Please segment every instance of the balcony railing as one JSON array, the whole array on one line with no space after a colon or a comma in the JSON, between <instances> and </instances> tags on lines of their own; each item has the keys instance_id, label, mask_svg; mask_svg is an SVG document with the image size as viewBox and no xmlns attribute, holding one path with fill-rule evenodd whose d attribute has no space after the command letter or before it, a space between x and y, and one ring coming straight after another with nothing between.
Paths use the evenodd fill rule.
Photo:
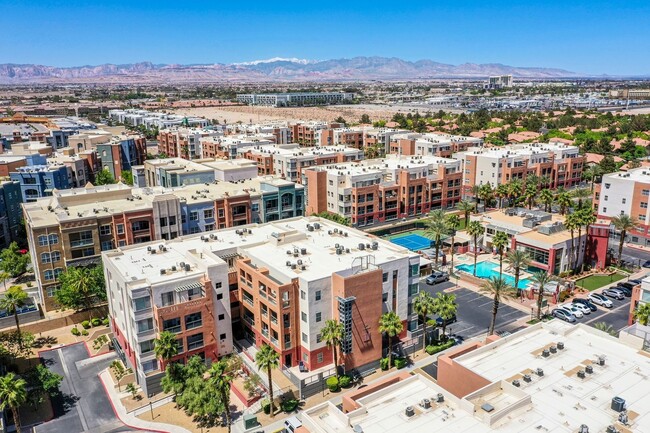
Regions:
<instances>
[{"instance_id":1,"label":"balcony railing","mask_svg":"<svg viewBox=\"0 0 650 433\"><path fill-rule=\"evenodd\" d=\"M283 324L284 328L290 328L290 322L288 321L284 321Z\"/></svg>"},{"instance_id":2,"label":"balcony railing","mask_svg":"<svg viewBox=\"0 0 650 433\"><path fill-rule=\"evenodd\" d=\"M275 317L271 316L271 322L275 324L278 324L278 321L277 317Z\"/></svg>"},{"instance_id":3,"label":"balcony railing","mask_svg":"<svg viewBox=\"0 0 650 433\"><path fill-rule=\"evenodd\" d=\"M244 302L245 302L251 306L254 306L254 302L253 299L246 296L243 297Z\"/></svg>"},{"instance_id":4,"label":"balcony railing","mask_svg":"<svg viewBox=\"0 0 650 433\"><path fill-rule=\"evenodd\" d=\"M80 240L72 241L70 243L70 247L73 248L81 247L86 246L93 245L93 240L91 239L82 239L84 240Z\"/></svg>"},{"instance_id":5,"label":"balcony railing","mask_svg":"<svg viewBox=\"0 0 650 433\"><path fill-rule=\"evenodd\" d=\"M261 334L267 338L269 337L269 330L267 329L262 329L261 332Z\"/></svg>"},{"instance_id":6,"label":"balcony railing","mask_svg":"<svg viewBox=\"0 0 650 433\"><path fill-rule=\"evenodd\" d=\"M254 318L253 318L249 316L244 316L243 318L245 322L249 324L250 326L254 326Z\"/></svg>"},{"instance_id":7,"label":"balcony railing","mask_svg":"<svg viewBox=\"0 0 650 433\"><path fill-rule=\"evenodd\" d=\"M182 326L178 325L176 326L165 328L162 330L164 331L172 333L180 333L181 331L181 327Z\"/></svg>"},{"instance_id":8,"label":"balcony railing","mask_svg":"<svg viewBox=\"0 0 650 433\"><path fill-rule=\"evenodd\" d=\"M202 320L195 320L197 321L190 322L186 322L186 330L188 330L200 327L202 326Z\"/></svg>"},{"instance_id":9,"label":"balcony railing","mask_svg":"<svg viewBox=\"0 0 650 433\"><path fill-rule=\"evenodd\" d=\"M270 336L270 340L272 344L278 347L279 347L278 340L277 338L271 337Z\"/></svg>"}]
</instances>

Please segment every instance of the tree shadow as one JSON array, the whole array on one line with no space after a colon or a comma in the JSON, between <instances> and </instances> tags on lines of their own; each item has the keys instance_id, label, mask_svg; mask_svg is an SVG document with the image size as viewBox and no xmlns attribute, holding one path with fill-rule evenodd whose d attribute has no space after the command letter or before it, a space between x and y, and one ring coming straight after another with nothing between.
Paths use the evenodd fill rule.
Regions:
<instances>
[{"instance_id":1,"label":"tree shadow","mask_svg":"<svg viewBox=\"0 0 650 433\"><path fill-rule=\"evenodd\" d=\"M51 398L52 407L54 414L54 418L57 418L63 416L76 406L77 402L81 399L76 395L59 392Z\"/></svg>"},{"instance_id":2,"label":"tree shadow","mask_svg":"<svg viewBox=\"0 0 650 433\"><path fill-rule=\"evenodd\" d=\"M35 348L42 348L46 346L50 347L58 342L58 338L51 336L47 336L43 337L36 338L33 344L34 349Z\"/></svg>"}]
</instances>

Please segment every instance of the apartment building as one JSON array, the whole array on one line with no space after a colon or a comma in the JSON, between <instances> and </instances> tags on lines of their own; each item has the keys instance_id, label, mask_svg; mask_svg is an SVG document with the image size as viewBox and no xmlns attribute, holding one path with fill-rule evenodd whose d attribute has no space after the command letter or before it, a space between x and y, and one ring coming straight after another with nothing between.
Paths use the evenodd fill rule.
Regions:
<instances>
[{"instance_id":1,"label":"apartment building","mask_svg":"<svg viewBox=\"0 0 650 433\"><path fill-rule=\"evenodd\" d=\"M638 229L628 232L626 241L639 245L650 246L650 214L648 206L650 199L650 170L643 167L623 172L619 172L603 175L601 184L595 184L593 200L594 207L599 218L609 220L613 217L623 215L634 217L639 223Z\"/></svg>"},{"instance_id":2,"label":"apartment building","mask_svg":"<svg viewBox=\"0 0 650 433\"><path fill-rule=\"evenodd\" d=\"M28 162L26 157L22 155L2 155L0 158L0 177L8 177L11 172L17 171L18 168L28 165Z\"/></svg>"},{"instance_id":3,"label":"apartment building","mask_svg":"<svg viewBox=\"0 0 650 433\"><path fill-rule=\"evenodd\" d=\"M293 143L292 129L287 122L270 122L272 123L258 124L234 124L225 126L227 136L228 135L263 136L271 135L275 138L273 141L278 144L286 144Z\"/></svg>"},{"instance_id":4,"label":"apartment building","mask_svg":"<svg viewBox=\"0 0 650 433\"><path fill-rule=\"evenodd\" d=\"M384 150L384 154L390 154L390 147L391 137L396 134L406 133L410 131L381 127L377 128L373 127L374 128L364 128L364 147L375 146L379 146Z\"/></svg>"},{"instance_id":5,"label":"apartment building","mask_svg":"<svg viewBox=\"0 0 650 433\"><path fill-rule=\"evenodd\" d=\"M5 181L0 183L0 248L5 248L13 241L17 241L21 235L21 219L22 214L21 210L22 196L19 183L14 181Z\"/></svg>"},{"instance_id":6,"label":"apartment building","mask_svg":"<svg viewBox=\"0 0 650 433\"><path fill-rule=\"evenodd\" d=\"M201 319L211 318L216 329L207 330L208 323L202 322L203 346L193 349L213 359L226 353L232 348L231 338L248 340L257 346L268 343L280 356L280 366L295 369L301 361L310 371L333 364L332 352L319 333L328 319L337 319L345 326L339 360L348 370L375 363L382 357L382 337L377 328L377 320L384 311L395 311L413 331L418 321L409 305L418 288L420 257L410 251L357 230L313 217L301 217L274 223L252 225L154 243L123 248L103 254L111 305L111 322L128 363L146 372L144 380L161 376L163 365L150 357L150 345L142 342L152 340L162 329L177 332L184 342L182 358L189 356L187 338L196 331L187 329L187 316L202 307ZM198 299L182 298L189 285L204 295ZM204 336L210 332L216 338L216 349L210 350ZM173 297L174 309L164 310ZM146 384L153 388L152 379ZM206 298L209 291L213 299Z\"/></svg>"},{"instance_id":7,"label":"apartment building","mask_svg":"<svg viewBox=\"0 0 650 433\"><path fill-rule=\"evenodd\" d=\"M15 172L10 173L10 179L19 183L22 195L23 202L27 203L32 202L41 197L51 196L54 190L67 189L71 187L68 176L68 170L66 166L62 165L58 166L36 165L32 166L19 167Z\"/></svg>"},{"instance_id":8,"label":"apartment building","mask_svg":"<svg viewBox=\"0 0 650 433\"><path fill-rule=\"evenodd\" d=\"M237 94L237 102L249 105L255 105L274 106L278 107L285 106L305 106L343 103L352 101L354 97L354 93L333 92L328 93L286 93L264 94Z\"/></svg>"},{"instance_id":9,"label":"apartment building","mask_svg":"<svg viewBox=\"0 0 650 433\"><path fill-rule=\"evenodd\" d=\"M450 134L432 133L425 133L403 132L391 135L388 144L387 153L406 155L436 156L440 157L451 158L453 154L466 151L471 147L482 146L483 142L480 138L460 136Z\"/></svg>"},{"instance_id":10,"label":"apartment building","mask_svg":"<svg viewBox=\"0 0 650 433\"><path fill-rule=\"evenodd\" d=\"M191 161L180 158L165 158L165 159L144 160L144 168L146 185L150 187L157 186L161 186L167 188L206 183L212 183L215 179L215 169L201 164L201 160L197 161Z\"/></svg>"},{"instance_id":11,"label":"apartment building","mask_svg":"<svg viewBox=\"0 0 650 433\"><path fill-rule=\"evenodd\" d=\"M175 127L161 130L160 130L157 137L158 143L158 152L163 153L169 157L180 157L186 159L193 159L202 158L203 152L201 144L202 139L210 137L219 137L223 136L223 132L219 130L203 128L196 128Z\"/></svg>"},{"instance_id":12,"label":"apartment building","mask_svg":"<svg viewBox=\"0 0 650 433\"><path fill-rule=\"evenodd\" d=\"M512 87L513 83L513 75L503 75L499 76L490 76L484 86L485 89L491 89L489 90L508 88Z\"/></svg>"},{"instance_id":13,"label":"apartment building","mask_svg":"<svg viewBox=\"0 0 650 433\"><path fill-rule=\"evenodd\" d=\"M489 183L493 187L502 184L506 184L515 179L523 181L530 175L549 178L550 182L549 188L554 189L559 187L570 188L580 183L585 161L585 157L579 154L579 148L561 143L546 144L542 143L533 143L487 148L470 148L466 151L457 153L453 156L462 161L464 176L463 186L465 195L472 195L472 187Z\"/></svg>"},{"instance_id":14,"label":"apartment building","mask_svg":"<svg viewBox=\"0 0 650 433\"><path fill-rule=\"evenodd\" d=\"M353 148L362 149L364 145L364 131L360 128L349 128L321 129L317 131L316 136L317 143L322 146L333 145L342 145Z\"/></svg>"},{"instance_id":15,"label":"apartment building","mask_svg":"<svg viewBox=\"0 0 650 433\"><path fill-rule=\"evenodd\" d=\"M193 185L174 189L156 188L134 188L120 184L54 191L52 197L25 204L23 210L34 270L44 309L49 310L56 308L54 293L58 287L57 276L69 266L97 263L100 253L118 247L163 239L173 239L184 234L190 234L253 223L272 221L304 215L304 187L284 180L271 178L256 178L235 183L227 182L197 186Z\"/></svg>"},{"instance_id":16,"label":"apartment building","mask_svg":"<svg viewBox=\"0 0 650 433\"><path fill-rule=\"evenodd\" d=\"M210 123L207 119L198 117L189 117L178 115L169 114L139 109L114 109L108 111L108 117L112 120L124 124L129 124L135 126L143 125L149 128L156 127L160 129L168 128L176 126L185 126L202 128L207 127Z\"/></svg>"},{"instance_id":17,"label":"apartment building","mask_svg":"<svg viewBox=\"0 0 650 433\"><path fill-rule=\"evenodd\" d=\"M319 121L311 121L307 122L298 122L291 125L293 141L302 145L311 145L322 144L320 140L320 135L324 129L325 130L340 128L344 127L344 124Z\"/></svg>"},{"instance_id":18,"label":"apartment building","mask_svg":"<svg viewBox=\"0 0 650 433\"><path fill-rule=\"evenodd\" d=\"M238 157L239 149L246 147L257 146L259 147L276 144L276 136L272 134L257 134L255 135L237 135L222 137L208 137L201 140L202 154L203 158L219 158L234 159Z\"/></svg>"},{"instance_id":19,"label":"apartment building","mask_svg":"<svg viewBox=\"0 0 650 433\"><path fill-rule=\"evenodd\" d=\"M461 199L462 175L460 162L452 159L434 157L390 155L383 159L369 160L353 163L326 165L305 169L305 186L308 192L307 213L311 214L326 211L350 218L353 225L359 227L402 218L427 214L430 210L451 208Z\"/></svg>"}]
</instances>

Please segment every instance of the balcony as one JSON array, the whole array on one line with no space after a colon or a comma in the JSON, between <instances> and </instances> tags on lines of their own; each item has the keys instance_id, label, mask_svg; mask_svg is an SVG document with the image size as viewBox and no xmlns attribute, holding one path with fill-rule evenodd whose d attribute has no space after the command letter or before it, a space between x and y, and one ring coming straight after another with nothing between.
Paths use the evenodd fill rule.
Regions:
<instances>
[{"instance_id":1,"label":"balcony","mask_svg":"<svg viewBox=\"0 0 650 433\"><path fill-rule=\"evenodd\" d=\"M254 317L248 316L243 316L243 320L252 327L256 326L255 325Z\"/></svg>"},{"instance_id":2,"label":"balcony","mask_svg":"<svg viewBox=\"0 0 650 433\"><path fill-rule=\"evenodd\" d=\"M165 328L164 327L163 331L172 333L176 334L181 332L181 325L171 327Z\"/></svg>"},{"instance_id":3,"label":"balcony","mask_svg":"<svg viewBox=\"0 0 650 433\"><path fill-rule=\"evenodd\" d=\"M275 324L277 325L278 323L278 321L277 317L271 316L271 323Z\"/></svg>"},{"instance_id":4,"label":"balcony","mask_svg":"<svg viewBox=\"0 0 650 433\"><path fill-rule=\"evenodd\" d=\"M202 320L195 320L197 321L187 322L186 323L186 330L189 330L201 327L202 325Z\"/></svg>"},{"instance_id":5,"label":"balcony","mask_svg":"<svg viewBox=\"0 0 650 433\"><path fill-rule=\"evenodd\" d=\"M70 243L70 248L75 248L93 245L93 240L91 239L84 239L82 240L71 241Z\"/></svg>"},{"instance_id":6,"label":"balcony","mask_svg":"<svg viewBox=\"0 0 650 433\"><path fill-rule=\"evenodd\" d=\"M273 337L270 337L270 340L273 345L279 348L280 347L279 344L278 339Z\"/></svg>"},{"instance_id":7,"label":"balcony","mask_svg":"<svg viewBox=\"0 0 650 433\"><path fill-rule=\"evenodd\" d=\"M266 329L262 329L261 332L261 333L264 337L269 338L269 330L267 327Z\"/></svg>"}]
</instances>

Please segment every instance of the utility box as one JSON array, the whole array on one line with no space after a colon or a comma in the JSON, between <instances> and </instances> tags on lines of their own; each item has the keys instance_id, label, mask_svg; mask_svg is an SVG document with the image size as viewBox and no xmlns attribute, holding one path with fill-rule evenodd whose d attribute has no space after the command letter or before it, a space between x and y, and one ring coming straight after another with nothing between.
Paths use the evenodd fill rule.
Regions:
<instances>
[{"instance_id":1,"label":"utility box","mask_svg":"<svg viewBox=\"0 0 650 433\"><path fill-rule=\"evenodd\" d=\"M247 430L251 429L255 427L259 426L258 420L256 415L248 414L249 415L244 415L243 419L244 423L244 429Z\"/></svg>"}]
</instances>

